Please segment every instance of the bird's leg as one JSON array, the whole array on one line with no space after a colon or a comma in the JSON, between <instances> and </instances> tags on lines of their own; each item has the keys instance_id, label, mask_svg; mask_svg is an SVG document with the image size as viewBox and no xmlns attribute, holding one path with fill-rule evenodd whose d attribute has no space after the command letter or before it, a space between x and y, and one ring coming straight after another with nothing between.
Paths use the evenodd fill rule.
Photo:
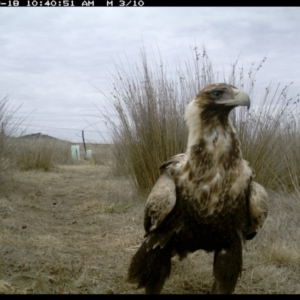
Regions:
<instances>
[{"instance_id":1,"label":"bird's leg","mask_svg":"<svg viewBox=\"0 0 300 300\"><path fill-rule=\"evenodd\" d=\"M213 294L228 294L233 293L236 285L237 280L241 272L242 268L242 244L239 238L228 248L224 249L215 251L213 268L214 280L212 291Z\"/></svg>"}]
</instances>

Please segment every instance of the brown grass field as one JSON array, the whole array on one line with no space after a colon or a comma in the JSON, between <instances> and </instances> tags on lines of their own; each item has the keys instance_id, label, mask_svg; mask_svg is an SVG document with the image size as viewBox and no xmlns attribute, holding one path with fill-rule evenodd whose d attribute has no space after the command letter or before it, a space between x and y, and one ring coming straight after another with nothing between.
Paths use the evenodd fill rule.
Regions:
<instances>
[{"instance_id":1,"label":"brown grass field","mask_svg":"<svg viewBox=\"0 0 300 300\"><path fill-rule=\"evenodd\" d=\"M83 160L77 163L55 166L50 171L32 170L27 171L15 170L13 175L0 188L0 294L32 294L41 293L128 294L145 293L135 287L125 282L126 271L131 258L143 239L143 210L146 197L138 196L127 178L115 174L107 152L101 163L96 164L92 161ZM293 195L285 196L269 191L270 199L270 212L264 226L255 238L245 245L243 272L234 292L240 294L291 294L300 293L300 264L299 241L300 207L299 196ZM187 259L180 261L175 257L172 262L172 272L163 289L163 294L206 294L210 292L213 279L212 274L213 254L199 251L189 255Z\"/></svg>"},{"instance_id":2,"label":"brown grass field","mask_svg":"<svg viewBox=\"0 0 300 300\"><path fill-rule=\"evenodd\" d=\"M252 63L249 70L245 70L237 61L231 65L231 72L228 77L213 70L211 61L204 48L202 55L195 46L192 62L188 61L171 72L162 61L149 61L142 50L140 65L116 65L115 75L111 78L111 93L102 94L111 106L98 108L98 116L105 121L111 132L113 145L87 145L93 152L93 159L87 160L73 161L70 154L71 143L47 136L19 138L19 126L24 120L12 123L15 110L9 106L8 96L0 99L0 294L56 294L60 293L99 294L133 294L145 292L125 282L126 273L131 259L143 240L143 211L148 192L157 180L159 165L175 154L185 152L187 133L183 115L187 103L207 84L215 82L227 82L248 92L253 102L251 110L247 112L243 110L232 113L231 118L241 140L243 156L257 172L255 180L267 188L270 197L268 217L256 237L245 245L243 256L243 271L235 290L236 294L300 294L300 160L299 151L300 139L299 128L300 102L299 95L290 97L288 89L292 83L283 86L270 84L261 95L255 97L254 88L257 74L266 59L257 64ZM183 262L173 257L171 275L164 286L162 294L210 294L213 278L212 270L213 254L199 251L189 255Z\"/></svg>"}]
</instances>

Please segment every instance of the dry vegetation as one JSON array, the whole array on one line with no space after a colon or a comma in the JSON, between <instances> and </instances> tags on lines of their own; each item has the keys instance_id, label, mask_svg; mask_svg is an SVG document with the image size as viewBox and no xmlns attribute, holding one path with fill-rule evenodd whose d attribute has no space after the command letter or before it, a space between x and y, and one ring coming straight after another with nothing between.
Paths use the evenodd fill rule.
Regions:
<instances>
[{"instance_id":1,"label":"dry vegetation","mask_svg":"<svg viewBox=\"0 0 300 300\"><path fill-rule=\"evenodd\" d=\"M39 170L15 171L13 180L5 183L6 188L1 190L0 205L0 275L0 293L144 293L124 281L127 267L132 256L143 239L143 210L145 198L137 196L128 179L113 174L111 166L106 156L105 163L98 165L88 161L70 165L58 165L49 172ZM247 244L244 251L244 271L237 285L236 293L300 293L299 273L300 269L299 241L300 203L297 195L282 196L270 191L271 200L269 216L264 227L255 239ZM212 263L213 255L200 251L191 255L184 261L173 260L173 269L171 275L164 288L162 293L209 293L212 283Z\"/></svg>"},{"instance_id":2,"label":"dry vegetation","mask_svg":"<svg viewBox=\"0 0 300 300\"><path fill-rule=\"evenodd\" d=\"M99 109L106 120L113 134L114 147L114 155L117 168L132 179L137 189L141 192L148 193L158 178L158 168L162 163L175 154L186 151L187 131L184 120L184 111L187 103L206 85L216 82L226 82L244 90L250 95L252 107L249 112L242 108L238 108L230 115L241 140L244 158L250 162L257 174L256 181L271 189L286 189L291 192L296 189L295 184L300 180L300 159L298 152L300 143L299 122L300 107L299 96L293 98L288 95L288 86L281 88L270 84L262 95L254 96L255 79L266 58L261 61L257 66L253 63L247 73L237 62L233 63L228 76L222 75L214 71L210 60L205 51L200 55L195 47L192 63L186 63L184 68L178 67L170 73L164 61L149 61L143 52L140 64L117 67L118 76L112 79L111 95L105 95L112 104L111 110L104 111Z\"/></svg>"},{"instance_id":3,"label":"dry vegetation","mask_svg":"<svg viewBox=\"0 0 300 300\"><path fill-rule=\"evenodd\" d=\"M58 140L13 138L9 136L7 101L0 100L0 122L6 120L4 129L0 136L0 293L84 293L123 294L144 292L125 282L126 271L131 258L143 239L143 210L147 192L157 177L159 164L173 154L185 151L186 135L183 119L183 112L186 104L203 85L218 79L205 52L200 57L196 50L193 64L186 64L186 70L178 69L175 73L179 78L169 78L163 63L156 64L158 69L151 70L144 55L141 68L134 68L127 74L120 70L113 86L114 107L111 112L104 115L114 134L114 145L87 145L93 152L92 160L84 160L82 151L80 161L71 160L70 143ZM244 251L244 269L235 291L242 294L289 293L300 293L300 258L299 247L300 233L298 229L300 222L300 159L298 154L300 141L297 119L297 100L287 97L287 87L281 91L268 87L266 94L261 96L263 106L253 106L250 112L240 111L232 117L241 139L245 158L249 160L257 173L257 181L266 186L270 196L269 215L262 229L254 239L246 244ZM172 294L209 293L213 282L212 271L213 254L202 251L197 251L181 262L174 258L172 272L164 287L162 292ZM243 70L236 76L236 62L227 81L252 93L255 75L259 67L248 72L248 79L244 83ZM112 111L117 111L117 120L111 116Z\"/></svg>"}]
</instances>

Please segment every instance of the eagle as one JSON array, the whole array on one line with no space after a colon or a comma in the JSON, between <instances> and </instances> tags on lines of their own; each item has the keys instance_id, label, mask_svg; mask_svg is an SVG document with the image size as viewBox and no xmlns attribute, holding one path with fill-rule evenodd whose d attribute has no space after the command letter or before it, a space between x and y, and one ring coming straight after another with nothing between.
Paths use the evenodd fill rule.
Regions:
<instances>
[{"instance_id":1,"label":"eagle","mask_svg":"<svg viewBox=\"0 0 300 300\"><path fill-rule=\"evenodd\" d=\"M231 85L223 83L209 85L202 89L188 105L185 114L185 119L189 132L186 152L174 156L160 166L160 176L148 196L144 212L144 224L145 234L143 242L131 260L127 276L127 282L138 284L138 288L145 288L146 294L153 294L160 293L166 280L169 276L171 271L171 258L177 254L181 260L189 254L201 249L210 252L214 252L212 293L219 294L226 294L233 293L238 279L242 270L242 250L246 240L252 239L263 224L268 212L268 194L262 186L253 180L255 173L248 162L242 158L241 145L236 132L230 121L229 116L230 111L236 107L243 106L250 107L250 99L247 93Z\"/></svg>"}]
</instances>

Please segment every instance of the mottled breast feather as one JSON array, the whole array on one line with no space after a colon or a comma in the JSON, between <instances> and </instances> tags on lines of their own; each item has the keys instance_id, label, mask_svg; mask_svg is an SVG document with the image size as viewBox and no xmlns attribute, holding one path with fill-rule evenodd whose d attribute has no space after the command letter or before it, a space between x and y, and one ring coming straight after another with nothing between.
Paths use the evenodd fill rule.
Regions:
<instances>
[{"instance_id":1,"label":"mottled breast feather","mask_svg":"<svg viewBox=\"0 0 300 300\"><path fill-rule=\"evenodd\" d=\"M186 171L191 172L187 169L187 154L183 153L174 156L160 166L161 175L148 196L145 212L144 225L147 235L159 227L159 226L176 205L176 182L180 181L180 177L184 183L185 189L195 190L195 186L191 180L189 185L186 183L190 181L185 177ZM248 202L249 226L246 231L247 235L254 233L262 226L267 215L268 207L268 196L264 188L256 182L251 181L255 174L248 161L242 159L242 171L235 181L230 183L230 189L226 191L235 199L241 189L246 191L246 183L250 184L250 190ZM209 202L206 203L205 197L199 197L200 203L195 201L196 206L195 209L204 222L207 217L207 213L211 216L207 219L213 218L213 213L219 212L219 205L223 209L228 205L234 208L236 203L228 197L226 204L219 201L215 202L211 187L208 192L209 198ZM213 176L210 181L205 180L203 176L203 183L198 186L199 193L215 181L216 176ZM156 239L163 239L161 237Z\"/></svg>"}]
</instances>

